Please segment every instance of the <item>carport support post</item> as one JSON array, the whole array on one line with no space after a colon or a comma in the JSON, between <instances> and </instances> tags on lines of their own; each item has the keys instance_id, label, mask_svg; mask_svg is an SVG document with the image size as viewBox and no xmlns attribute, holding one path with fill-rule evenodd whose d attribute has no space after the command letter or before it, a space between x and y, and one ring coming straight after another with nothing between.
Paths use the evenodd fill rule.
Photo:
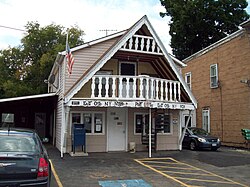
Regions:
<instances>
[{"instance_id":1,"label":"carport support post","mask_svg":"<svg viewBox=\"0 0 250 187\"><path fill-rule=\"evenodd\" d=\"M149 158L151 158L151 156L152 150L150 149L152 149L151 144L152 140L151 142L151 133L152 135L151 128L152 124L151 123L151 108L149 108Z\"/></svg>"},{"instance_id":2,"label":"carport support post","mask_svg":"<svg viewBox=\"0 0 250 187\"><path fill-rule=\"evenodd\" d=\"M179 149L182 150L182 144L186 130L190 120L191 116L191 110L189 110L189 115L186 123L183 131L182 132L181 137L179 141ZM181 124L180 125L181 127Z\"/></svg>"}]
</instances>

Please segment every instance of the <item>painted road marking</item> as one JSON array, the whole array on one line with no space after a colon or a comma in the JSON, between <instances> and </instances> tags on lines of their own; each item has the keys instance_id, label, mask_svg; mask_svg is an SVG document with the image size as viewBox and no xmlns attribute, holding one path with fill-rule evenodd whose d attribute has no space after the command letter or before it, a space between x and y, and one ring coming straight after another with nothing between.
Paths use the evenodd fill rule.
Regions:
<instances>
[{"instance_id":1,"label":"painted road marking","mask_svg":"<svg viewBox=\"0 0 250 187\"><path fill-rule=\"evenodd\" d=\"M184 186L191 186L195 185L190 183L198 183L200 182L220 184L235 185L247 187L246 185L240 183L216 174L199 168L193 166L182 162L180 162L172 158L166 157L168 158L151 158L139 159L135 159L135 161L144 166L168 178L173 180L178 183ZM162 165L157 165L157 164L161 164ZM190 172L192 171L193 173Z\"/></svg>"},{"instance_id":2,"label":"painted road marking","mask_svg":"<svg viewBox=\"0 0 250 187\"><path fill-rule=\"evenodd\" d=\"M51 160L49 160L51 164L51 169L57 183L58 187L63 187L63 186L57 174L55 169Z\"/></svg>"},{"instance_id":3,"label":"painted road marking","mask_svg":"<svg viewBox=\"0 0 250 187\"><path fill-rule=\"evenodd\" d=\"M103 181L99 181L99 185L101 185L103 187L139 187L137 186L144 187L152 187L152 186L143 180L141 179L137 179L133 180L117 180Z\"/></svg>"}]
</instances>

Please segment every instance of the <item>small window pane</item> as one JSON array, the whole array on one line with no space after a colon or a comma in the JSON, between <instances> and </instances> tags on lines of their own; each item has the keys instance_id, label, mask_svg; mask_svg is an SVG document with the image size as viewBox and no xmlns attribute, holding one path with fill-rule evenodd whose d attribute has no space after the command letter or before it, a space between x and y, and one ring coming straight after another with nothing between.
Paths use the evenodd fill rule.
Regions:
<instances>
[{"instance_id":1,"label":"small window pane","mask_svg":"<svg viewBox=\"0 0 250 187\"><path fill-rule=\"evenodd\" d=\"M72 113L72 124L79 123L81 123L81 114L79 113Z\"/></svg>"},{"instance_id":2,"label":"small window pane","mask_svg":"<svg viewBox=\"0 0 250 187\"><path fill-rule=\"evenodd\" d=\"M143 116L141 114L137 114L136 117L136 122L135 120L136 124L135 129L135 133L141 133L142 131Z\"/></svg>"},{"instance_id":3,"label":"small window pane","mask_svg":"<svg viewBox=\"0 0 250 187\"><path fill-rule=\"evenodd\" d=\"M169 115L165 115L164 118L164 123L165 121L164 128L164 133L170 133L170 116Z\"/></svg>"},{"instance_id":4,"label":"small window pane","mask_svg":"<svg viewBox=\"0 0 250 187\"><path fill-rule=\"evenodd\" d=\"M103 114L99 113L95 113L94 116L94 133L103 133Z\"/></svg>"},{"instance_id":5,"label":"small window pane","mask_svg":"<svg viewBox=\"0 0 250 187\"><path fill-rule=\"evenodd\" d=\"M91 128L92 118L91 113L84 113L83 116L83 121L86 131L86 133L91 133Z\"/></svg>"}]
</instances>

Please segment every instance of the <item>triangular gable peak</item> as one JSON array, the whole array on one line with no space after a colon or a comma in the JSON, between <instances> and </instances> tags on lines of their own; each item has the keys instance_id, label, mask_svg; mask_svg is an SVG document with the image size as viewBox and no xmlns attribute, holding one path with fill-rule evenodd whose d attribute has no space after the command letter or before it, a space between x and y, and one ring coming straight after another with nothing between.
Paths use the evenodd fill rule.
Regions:
<instances>
[{"instance_id":1,"label":"triangular gable peak","mask_svg":"<svg viewBox=\"0 0 250 187\"><path fill-rule=\"evenodd\" d=\"M172 69L171 72L176 79L180 81L182 86L195 107L197 107L197 103L194 97L190 91L181 75L178 70L173 60L170 56L166 49L153 28L147 17L148 16L144 16L136 23L125 33L123 35L114 45L110 47L110 48L89 70L86 74L81 77L72 89L67 92L65 96L65 102L68 102L83 86L86 83L94 76L96 72L100 70L101 67L119 51L126 51L131 52L144 53L156 55L163 56L168 64L167 65Z\"/></svg>"}]
</instances>

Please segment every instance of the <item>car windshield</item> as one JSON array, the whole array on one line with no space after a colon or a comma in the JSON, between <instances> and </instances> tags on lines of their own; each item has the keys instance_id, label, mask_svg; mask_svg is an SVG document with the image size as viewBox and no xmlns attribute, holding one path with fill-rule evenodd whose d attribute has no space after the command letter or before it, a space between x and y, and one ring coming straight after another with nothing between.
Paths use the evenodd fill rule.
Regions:
<instances>
[{"instance_id":1,"label":"car windshield","mask_svg":"<svg viewBox=\"0 0 250 187\"><path fill-rule=\"evenodd\" d=\"M0 136L0 153L7 152L37 152L38 148L38 146L36 142L32 137L26 136L14 136L2 135L4 136Z\"/></svg>"},{"instance_id":2,"label":"car windshield","mask_svg":"<svg viewBox=\"0 0 250 187\"><path fill-rule=\"evenodd\" d=\"M195 135L208 135L207 131L206 131L203 129L197 128L193 128L195 129L190 129L191 132Z\"/></svg>"}]
</instances>

